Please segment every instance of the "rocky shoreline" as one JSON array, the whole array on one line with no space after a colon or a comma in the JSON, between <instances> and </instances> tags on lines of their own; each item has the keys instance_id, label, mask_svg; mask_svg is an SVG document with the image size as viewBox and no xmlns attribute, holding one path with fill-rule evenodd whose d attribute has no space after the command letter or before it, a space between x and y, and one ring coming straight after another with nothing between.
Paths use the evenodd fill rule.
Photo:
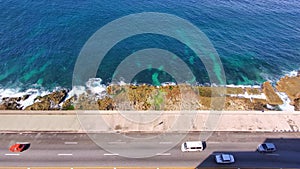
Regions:
<instances>
[{"instance_id":1,"label":"rocky shoreline","mask_svg":"<svg viewBox=\"0 0 300 169\"><path fill-rule=\"evenodd\" d=\"M272 110L295 111L300 111L300 70L296 76L286 76L280 79L277 83L272 85L269 81L264 82L260 87L246 86L225 86L226 91L223 96L218 95L214 97L212 91L221 89L221 87L192 86L185 84L181 84L175 85L169 84L161 86L139 85L111 85L106 87L104 91L99 91L99 93L92 92L87 89L85 92L78 93L65 89L52 92L43 96L38 96L33 99L32 104L25 107L21 103L28 101L31 95L27 94L19 97L3 97L0 103L0 110L163 110L167 111L178 110L209 110L213 109L232 110L254 110L265 111ZM212 100L219 100L220 102L216 104L211 104Z\"/></svg>"}]
</instances>

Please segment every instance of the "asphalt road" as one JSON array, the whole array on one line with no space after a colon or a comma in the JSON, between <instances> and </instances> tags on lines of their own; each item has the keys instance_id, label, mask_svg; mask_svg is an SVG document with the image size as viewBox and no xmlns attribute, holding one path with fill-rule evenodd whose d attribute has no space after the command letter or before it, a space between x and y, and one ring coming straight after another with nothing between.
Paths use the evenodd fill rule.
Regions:
<instances>
[{"instance_id":1,"label":"asphalt road","mask_svg":"<svg viewBox=\"0 0 300 169\"><path fill-rule=\"evenodd\" d=\"M95 134L91 135L83 134L46 133L0 134L0 166L21 166L25 167L42 166L66 166L70 167L81 166L138 166L157 167L170 166L207 167L224 166L214 163L213 154L224 152L230 152L236 157L236 163L225 166L240 167L249 167L300 168L300 137L299 133L253 133L231 132L217 132L207 139L207 148L201 152L186 152L184 153L180 151L180 144L186 140L199 140L199 133L190 133L181 140L174 140L182 137L182 134L166 134L162 136L158 136L155 134L143 134L135 133L123 135L124 134ZM255 152L257 145L264 142L272 142L276 144L278 151L270 154L263 154ZM27 151L19 153L13 153L8 150L9 146L18 141L22 142L25 141L31 142L31 146ZM97 142L92 141L90 137L96 137ZM153 138L158 138L156 143Z\"/></svg>"}]
</instances>

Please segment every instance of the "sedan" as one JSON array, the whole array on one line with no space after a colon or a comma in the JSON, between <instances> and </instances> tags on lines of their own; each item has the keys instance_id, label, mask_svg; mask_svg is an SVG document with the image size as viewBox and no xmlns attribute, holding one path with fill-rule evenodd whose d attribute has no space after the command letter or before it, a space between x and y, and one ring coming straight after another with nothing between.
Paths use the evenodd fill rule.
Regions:
<instances>
[{"instance_id":1,"label":"sedan","mask_svg":"<svg viewBox=\"0 0 300 169\"><path fill-rule=\"evenodd\" d=\"M273 152L277 150L275 145L272 143L262 143L264 144L260 144L257 149L258 152L269 153Z\"/></svg>"},{"instance_id":2,"label":"sedan","mask_svg":"<svg viewBox=\"0 0 300 169\"><path fill-rule=\"evenodd\" d=\"M235 162L234 156L231 154L217 154L219 155L215 155L215 159L216 163L221 164L230 164Z\"/></svg>"}]
</instances>

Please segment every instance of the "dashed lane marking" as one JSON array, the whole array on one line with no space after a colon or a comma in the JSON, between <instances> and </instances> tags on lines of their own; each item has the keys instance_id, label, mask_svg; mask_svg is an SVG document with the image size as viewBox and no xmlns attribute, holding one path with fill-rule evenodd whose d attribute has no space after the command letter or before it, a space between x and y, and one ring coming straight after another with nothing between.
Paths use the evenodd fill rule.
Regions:
<instances>
[{"instance_id":1,"label":"dashed lane marking","mask_svg":"<svg viewBox=\"0 0 300 169\"><path fill-rule=\"evenodd\" d=\"M111 153L106 153L103 155L108 156L118 156L120 154L115 153L109 154Z\"/></svg>"},{"instance_id":2,"label":"dashed lane marking","mask_svg":"<svg viewBox=\"0 0 300 169\"><path fill-rule=\"evenodd\" d=\"M77 145L79 143L77 142L64 142L64 144L69 145Z\"/></svg>"},{"instance_id":3,"label":"dashed lane marking","mask_svg":"<svg viewBox=\"0 0 300 169\"><path fill-rule=\"evenodd\" d=\"M21 154L4 154L7 156L19 156Z\"/></svg>"},{"instance_id":4,"label":"dashed lane marking","mask_svg":"<svg viewBox=\"0 0 300 169\"><path fill-rule=\"evenodd\" d=\"M159 144L172 144L172 142L159 142Z\"/></svg>"},{"instance_id":5,"label":"dashed lane marking","mask_svg":"<svg viewBox=\"0 0 300 169\"><path fill-rule=\"evenodd\" d=\"M127 142L108 142L108 144L125 144Z\"/></svg>"},{"instance_id":6,"label":"dashed lane marking","mask_svg":"<svg viewBox=\"0 0 300 169\"><path fill-rule=\"evenodd\" d=\"M160 156L168 156L172 154L170 153L158 153L155 155Z\"/></svg>"},{"instance_id":7,"label":"dashed lane marking","mask_svg":"<svg viewBox=\"0 0 300 169\"><path fill-rule=\"evenodd\" d=\"M60 156L72 156L74 154L68 154L63 153L59 154L56 155Z\"/></svg>"}]
</instances>

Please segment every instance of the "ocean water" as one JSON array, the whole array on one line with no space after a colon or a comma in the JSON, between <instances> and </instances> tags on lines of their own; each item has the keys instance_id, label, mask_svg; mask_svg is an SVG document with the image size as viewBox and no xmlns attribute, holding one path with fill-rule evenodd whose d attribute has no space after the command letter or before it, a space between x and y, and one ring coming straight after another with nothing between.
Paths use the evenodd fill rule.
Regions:
<instances>
[{"instance_id":1,"label":"ocean water","mask_svg":"<svg viewBox=\"0 0 300 169\"><path fill-rule=\"evenodd\" d=\"M225 71L227 84L244 85L258 85L264 81L270 80L274 82L284 75L294 70L300 70L300 2L296 0L288 0L284 1L274 0L218 0L214 1L208 0L199 1L193 0L182 1L176 0L125 0L121 1L101 0L89 0L85 1L79 0L41 0L37 1L27 0L0 0L0 90L15 89L22 92L31 89L53 90L58 87L63 88L71 88L73 71L78 55L86 41L99 29L111 21L130 14L145 12L156 12L172 14L187 20L204 32L214 46L220 57ZM181 58L192 70L197 79L193 79L200 84L210 83L207 72L203 64L187 46L172 38L154 34L143 34L124 39L113 47L106 55L97 72L97 78L101 78L103 84L110 84L115 70L122 60L136 51L149 48L158 48L171 51ZM174 78L162 69L154 69L149 68L137 74L130 82L135 83L147 83L155 85L165 82L174 82Z\"/></svg>"}]
</instances>

